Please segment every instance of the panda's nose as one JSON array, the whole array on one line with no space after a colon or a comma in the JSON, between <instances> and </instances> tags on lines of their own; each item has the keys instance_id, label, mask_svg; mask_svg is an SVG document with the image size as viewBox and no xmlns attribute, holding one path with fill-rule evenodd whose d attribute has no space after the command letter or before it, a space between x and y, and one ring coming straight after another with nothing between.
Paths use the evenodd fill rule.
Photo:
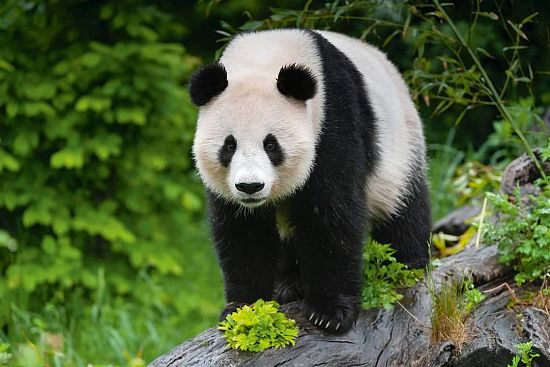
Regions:
<instances>
[{"instance_id":1,"label":"panda's nose","mask_svg":"<svg viewBox=\"0 0 550 367\"><path fill-rule=\"evenodd\" d=\"M251 183L236 183L235 186L238 190L245 193L250 195L262 190L264 188L265 184L261 182L255 182Z\"/></svg>"}]
</instances>

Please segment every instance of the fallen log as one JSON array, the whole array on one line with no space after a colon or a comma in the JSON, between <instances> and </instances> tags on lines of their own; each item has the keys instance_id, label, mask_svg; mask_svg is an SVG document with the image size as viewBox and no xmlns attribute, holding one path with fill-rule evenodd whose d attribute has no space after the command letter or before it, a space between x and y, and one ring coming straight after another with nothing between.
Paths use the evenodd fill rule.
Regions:
<instances>
[{"instance_id":1,"label":"fallen log","mask_svg":"<svg viewBox=\"0 0 550 367\"><path fill-rule=\"evenodd\" d=\"M512 359L516 344L530 340L534 343L534 350L540 354L535 366L550 367L550 320L545 311L530 307L512 310L507 306L512 296L507 283L512 284L513 275L509 269L499 264L497 260L498 254L495 246L477 248L470 246L460 253L444 259L432 273L433 283L437 289L449 280L471 275L477 287L488 292L487 297L473 312L466 322L471 337L461 348L450 340L434 344L430 339L431 327L430 323L431 297L425 280L405 291L403 300L391 310L373 309L361 313L354 328L344 336L327 335L311 326L302 316L300 303L287 304L281 308L290 318L294 318L300 327L300 334L295 346L282 349L269 349L260 354L229 349L220 331L213 328L205 331L193 339L183 343L151 363L152 367L196 366L260 366L264 367L297 366L338 366L469 367L505 367Z\"/></svg>"}]
</instances>

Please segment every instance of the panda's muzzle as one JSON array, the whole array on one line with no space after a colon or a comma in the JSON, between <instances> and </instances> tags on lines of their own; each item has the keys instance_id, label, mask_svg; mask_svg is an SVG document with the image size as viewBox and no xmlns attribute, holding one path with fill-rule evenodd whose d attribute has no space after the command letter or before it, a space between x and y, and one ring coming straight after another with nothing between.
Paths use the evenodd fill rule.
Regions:
<instances>
[{"instance_id":1,"label":"panda's muzzle","mask_svg":"<svg viewBox=\"0 0 550 367\"><path fill-rule=\"evenodd\" d=\"M262 198L258 199L254 199L250 198L248 199L240 199L240 202L244 204L257 204L261 203L265 201L266 200Z\"/></svg>"}]
</instances>

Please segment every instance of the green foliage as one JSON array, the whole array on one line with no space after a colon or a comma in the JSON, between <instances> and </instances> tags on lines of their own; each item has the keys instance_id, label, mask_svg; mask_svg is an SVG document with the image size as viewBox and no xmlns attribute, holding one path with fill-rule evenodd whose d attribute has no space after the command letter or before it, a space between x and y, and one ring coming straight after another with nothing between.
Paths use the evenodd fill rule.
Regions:
<instances>
[{"instance_id":1,"label":"green foliage","mask_svg":"<svg viewBox=\"0 0 550 367\"><path fill-rule=\"evenodd\" d=\"M362 307L366 309L378 307L391 308L395 302L403 298L403 295L398 292L402 288L410 287L417 283L423 276L423 269L408 269L406 265L398 262L394 256L395 252L390 245L380 244L373 240L365 246L363 255L364 263L363 278L362 301Z\"/></svg>"},{"instance_id":2,"label":"green foliage","mask_svg":"<svg viewBox=\"0 0 550 367\"><path fill-rule=\"evenodd\" d=\"M500 254L500 261L513 267L516 272L515 281L519 284L529 281L542 280L550 270L550 182L548 178L538 180L536 184L540 189L540 193L536 195L530 195L527 204L522 198L519 187L515 191L515 196L511 201L503 194L487 193L487 198L497 216L496 223L489 223L484 230L484 236L487 243L498 243Z\"/></svg>"},{"instance_id":3,"label":"green foliage","mask_svg":"<svg viewBox=\"0 0 550 367\"><path fill-rule=\"evenodd\" d=\"M465 313L470 314L474 310L477 305L483 301L487 296L477 289L471 280L472 279L466 279L464 282L464 294L463 292L465 303Z\"/></svg>"},{"instance_id":4,"label":"green foliage","mask_svg":"<svg viewBox=\"0 0 550 367\"><path fill-rule=\"evenodd\" d=\"M533 361L535 358L540 356L537 352L532 351L533 343L532 341L528 341L528 342L517 344L516 347L518 350L517 354L513 358L511 364L507 365L507 367L521 367L519 366L528 367L533 367Z\"/></svg>"},{"instance_id":5,"label":"green foliage","mask_svg":"<svg viewBox=\"0 0 550 367\"><path fill-rule=\"evenodd\" d=\"M8 0L0 2L0 260L0 340L9 340L14 354L30 342L38 346L44 333L63 333L67 342L59 352L72 357L63 365L84 365L89 362L127 364L123 351L135 356L142 348L147 360L167 350L175 340L191 336L214 320L221 301L219 277L203 224L203 189L193 169L190 151L195 121L195 109L189 101L185 84L197 61L179 42L185 31L179 18L157 5L137 0L92 2L41 0L26 1ZM105 294L110 303L100 309L109 310L102 322L94 318L96 294ZM128 330L136 332L136 338L121 334L114 306L128 317ZM45 364L53 364L56 357L45 348L38 350ZM167 328L154 340L147 337L155 326Z\"/></svg>"},{"instance_id":6,"label":"green foliage","mask_svg":"<svg viewBox=\"0 0 550 367\"><path fill-rule=\"evenodd\" d=\"M521 155L524 151L522 144L509 121L505 120L498 120L493 123L493 131L487 138L476 154L481 157L487 157L490 164L503 169L507 163ZM547 138L550 134L549 126L542 120L540 116L544 112L542 108L536 106L533 97L519 99L519 101L510 103L508 110L516 124L521 130L526 132L526 138L532 147L540 147L546 145Z\"/></svg>"},{"instance_id":7,"label":"green foliage","mask_svg":"<svg viewBox=\"0 0 550 367\"><path fill-rule=\"evenodd\" d=\"M271 347L279 348L294 345L298 336L299 330L294 320L286 318L284 314L278 311L279 305L274 301L265 301L260 299L251 306L246 305L231 314L227 315L226 320L221 322L218 329L223 331L228 344L234 349L238 349L246 351L259 352Z\"/></svg>"},{"instance_id":8,"label":"green foliage","mask_svg":"<svg viewBox=\"0 0 550 367\"><path fill-rule=\"evenodd\" d=\"M8 366L8 362L10 362L12 355L9 351L10 347L10 345L6 343L0 343L0 366Z\"/></svg>"}]
</instances>

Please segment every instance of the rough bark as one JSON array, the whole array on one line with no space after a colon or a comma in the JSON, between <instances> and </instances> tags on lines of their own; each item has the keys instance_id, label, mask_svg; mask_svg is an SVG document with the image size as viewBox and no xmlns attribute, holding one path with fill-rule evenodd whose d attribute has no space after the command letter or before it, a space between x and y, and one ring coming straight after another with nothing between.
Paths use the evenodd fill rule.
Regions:
<instances>
[{"instance_id":1,"label":"rough bark","mask_svg":"<svg viewBox=\"0 0 550 367\"><path fill-rule=\"evenodd\" d=\"M439 220L433 225L432 230L433 233L437 233L441 232L446 234L458 236L464 233L471 224L471 220L481 212L481 207L477 205L467 205L451 212Z\"/></svg>"},{"instance_id":2,"label":"rough bark","mask_svg":"<svg viewBox=\"0 0 550 367\"><path fill-rule=\"evenodd\" d=\"M508 309L507 305L511 296L506 286L499 286L511 281L510 270L497 263L497 250L495 246L477 248L469 247L461 253L442 260L440 266L433 270L433 282L438 287L449 279L459 277L465 274L472 274L475 283L482 290L490 290L487 299L480 304L467 321L467 327L471 334L470 340L459 349L450 341L435 343L430 342L430 319L431 299L425 281L407 290L401 304L390 310L376 309L361 312L354 329L342 336L326 335L310 326L302 316L299 302L286 305L282 308L288 316L297 320L301 330L296 346L277 350L269 349L261 353L249 353L228 349L220 332L214 328L207 330L193 339L185 342L153 362L150 366L158 367L179 366L264 366L268 367L293 366L347 366L466 367L503 367L510 363L516 344L530 340L534 341L535 349L541 356L537 359L538 367L550 367L550 321L544 312L528 307L520 311Z\"/></svg>"},{"instance_id":3,"label":"rough bark","mask_svg":"<svg viewBox=\"0 0 550 367\"><path fill-rule=\"evenodd\" d=\"M501 191L506 194L511 195L513 194L516 187L519 186L522 196L530 194L539 194L540 188L532 183L541 176L540 174L531 160L531 158L524 154L510 163L505 170L501 180ZM541 162L542 167L546 175L550 175L550 161ZM534 152L540 160L540 150L535 148Z\"/></svg>"}]
</instances>

